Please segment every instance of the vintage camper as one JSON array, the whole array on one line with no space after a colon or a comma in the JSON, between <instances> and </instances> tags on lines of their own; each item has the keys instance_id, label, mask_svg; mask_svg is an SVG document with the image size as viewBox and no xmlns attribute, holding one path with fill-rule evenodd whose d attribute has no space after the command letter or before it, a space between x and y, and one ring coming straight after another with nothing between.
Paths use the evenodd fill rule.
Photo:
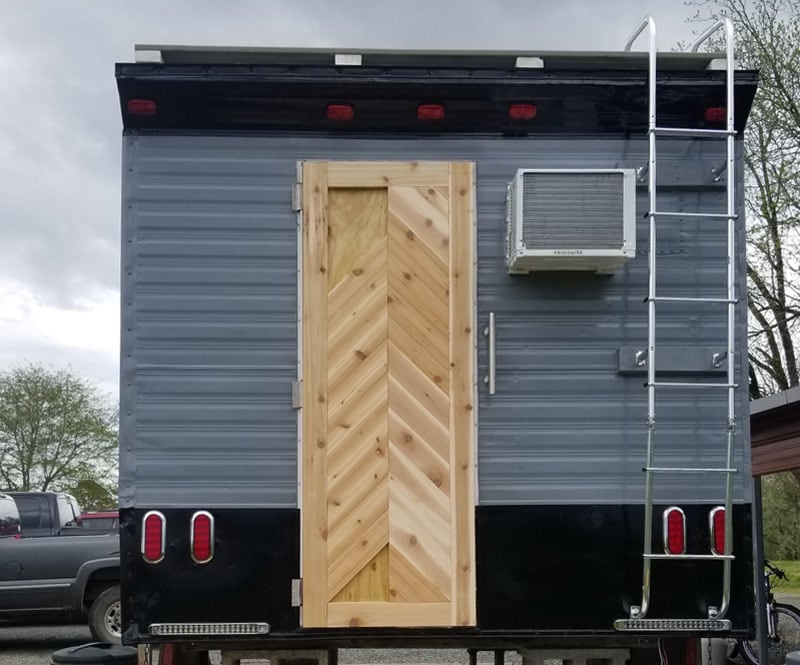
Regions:
<instances>
[{"instance_id":1,"label":"vintage camper","mask_svg":"<svg viewBox=\"0 0 800 665\"><path fill-rule=\"evenodd\" d=\"M521 652L531 663L544 656L653 663L660 647L681 662L695 662L697 637L750 635L754 629L742 133L757 83L756 72L734 70L730 23L714 26L729 43L724 53L655 51L655 23L648 16L620 52L410 52L141 46L116 72L123 124L121 432L120 457L123 641L159 645L176 660L217 648L231 664L243 653L320 653L333 660L337 647L423 646Z\"/></svg>"}]
</instances>

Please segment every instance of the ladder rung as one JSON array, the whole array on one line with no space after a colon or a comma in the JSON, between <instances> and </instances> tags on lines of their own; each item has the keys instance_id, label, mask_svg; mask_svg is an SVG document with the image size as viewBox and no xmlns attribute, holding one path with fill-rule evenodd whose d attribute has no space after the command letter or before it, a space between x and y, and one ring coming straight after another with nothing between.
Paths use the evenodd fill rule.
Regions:
<instances>
[{"instance_id":1,"label":"ladder rung","mask_svg":"<svg viewBox=\"0 0 800 665\"><path fill-rule=\"evenodd\" d=\"M700 383L678 382L655 382L651 383L645 382L644 387L669 387L692 388L702 389L705 388L722 388L729 389L738 387L738 384L724 383Z\"/></svg>"},{"instance_id":2,"label":"ladder rung","mask_svg":"<svg viewBox=\"0 0 800 665\"><path fill-rule=\"evenodd\" d=\"M642 471L656 473L723 473L727 474L738 473L737 468L704 468L690 467L686 468L676 467L644 467Z\"/></svg>"},{"instance_id":3,"label":"ladder rung","mask_svg":"<svg viewBox=\"0 0 800 665\"><path fill-rule=\"evenodd\" d=\"M734 555L715 555L711 554L707 555L691 554L643 554L644 559L659 560L724 560L733 560L735 559Z\"/></svg>"},{"instance_id":4,"label":"ladder rung","mask_svg":"<svg viewBox=\"0 0 800 665\"><path fill-rule=\"evenodd\" d=\"M657 302L695 303L707 303L711 304L715 303L720 304L736 304L740 301L738 299L720 298L688 297L664 297L659 296L652 298L645 298L644 302L652 301Z\"/></svg>"},{"instance_id":5,"label":"ladder rung","mask_svg":"<svg viewBox=\"0 0 800 665\"><path fill-rule=\"evenodd\" d=\"M686 128L656 127L650 130L657 135L668 136L707 137L708 138L723 138L736 135L736 131L706 129Z\"/></svg>"},{"instance_id":6,"label":"ladder rung","mask_svg":"<svg viewBox=\"0 0 800 665\"><path fill-rule=\"evenodd\" d=\"M681 218L720 219L718 220L738 219L738 215L734 214L718 213L707 213L697 212L693 213L673 211L651 211L645 214L645 217L652 216L656 217Z\"/></svg>"}]
</instances>

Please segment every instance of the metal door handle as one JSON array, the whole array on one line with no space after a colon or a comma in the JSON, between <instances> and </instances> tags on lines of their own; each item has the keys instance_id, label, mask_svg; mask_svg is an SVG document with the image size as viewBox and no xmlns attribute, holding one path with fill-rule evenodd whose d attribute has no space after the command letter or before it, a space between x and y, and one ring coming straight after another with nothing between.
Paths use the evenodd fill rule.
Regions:
<instances>
[{"instance_id":1,"label":"metal door handle","mask_svg":"<svg viewBox=\"0 0 800 665\"><path fill-rule=\"evenodd\" d=\"M484 330L484 334L487 338L488 346L488 373L484 378L484 382L488 387L489 395L494 395L496 386L496 346L495 323L495 312L489 312L488 326Z\"/></svg>"}]
</instances>

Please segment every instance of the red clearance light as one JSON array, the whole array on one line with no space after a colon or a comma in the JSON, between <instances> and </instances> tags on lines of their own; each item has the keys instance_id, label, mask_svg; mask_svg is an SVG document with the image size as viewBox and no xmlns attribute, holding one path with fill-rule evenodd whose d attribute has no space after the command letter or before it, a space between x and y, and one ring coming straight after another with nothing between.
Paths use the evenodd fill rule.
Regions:
<instances>
[{"instance_id":1,"label":"red clearance light","mask_svg":"<svg viewBox=\"0 0 800 665\"><path fill-rule=\"evenodd\" d=\"M513 103L508 108L508 116L513 120L532 120L536 117L538 110L534 104L526 103Z\"/></svg>"},{"instance_id":2,"label":"red clearance light","mask_svg":"<svg viewBox=\"0 0 800 665\"><path fill-rule=\"evenodd\" d=\"M672 507L665 510L663 518L664 526L664 541L665 551L667 554L676 555L685 554L686 548L685 514L679 507Z\"/></svg>"},{"instance_id":3,"label":"red clearance light","mask_svg":"<svg viewBox=\"0 0 800 665\"><path fill-rule=\"evenodd\" d=\"M331 104L327 106L326 115L328 119L338 121L351 121L354 117L354 110L352 106L348 104Z\"/></svg>"},{"instance_id":4,"label":"red clearance light","mask_svg":"<svg viewBox=\"0 0 800 665\"><path fill-rule=\"evenodd\" d=\"M130 115L151 116L156 114L157 108L156 104L153 100L139 99L132 99L127 101L127 110Z\"/></svg>"},{"instance_id":5,"label":"red clearance light","mask_svg":"<svg viewBox=\"0 0 800 665\"><path fill-rule=\"evenodd\" d=\"M704 116L705 121L711 123L721 123L726 122L727 118L727 112L725 108L721 107L711 107L706 110Z\"/></svg>"},{"instance_id":6,"label":"red clearance light","mask_svg":"<svg viewBox=\"0 0 800 665\"><path fill-rule=\"evenodd\" d=\"M431 121L442 120L445 116L445 110L443 106L438 104L420 104L417 109L417 117L421 120Z\"/></svg>"},{"instance_id":7,"label":"red clearance light","mask_svg":"<svg viewBox=\"0 0 800 665\"><path fill-rule=\"evenodd\" d=\"M143 559L149 563L157 563L164 559L166 521L164 515L157 511L150 511L143 517L142 539L141 548Z\"/></svg>"},{"instance_id":8,"label":"red clearance light","mask_svg":"<svg viewBox=\"0 0 800 665\"><path fill-rule=\"evenodd\" d=\"M214 551L213 545L214 537L214 523L213 516L209 513L205 511L198 511L193 516L191 522L190 542L191 554L191 558L197 563L207 563L213 557Z\"/></svg>"},{"instance_id":9,"label":"red clearance light","mask_svg":"<svg viewBox=\"0 0 800 665\"><path fill-rule=\"evenodd\" d=\"M717 555L721 555L725 553L725 531L726 515L724 507L716 507L710 513L710 529L711 549L713 554Z\"/></svg>"}]
</instances>

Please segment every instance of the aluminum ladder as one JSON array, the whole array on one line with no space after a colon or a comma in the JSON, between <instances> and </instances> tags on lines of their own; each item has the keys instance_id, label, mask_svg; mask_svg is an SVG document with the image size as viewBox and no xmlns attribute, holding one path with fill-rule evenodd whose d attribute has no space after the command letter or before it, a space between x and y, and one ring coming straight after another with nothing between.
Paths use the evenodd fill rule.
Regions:
<instances>
[{"instance_id":1,"label":"aluminum ladder","mask_svg":"<svg viewBox=\"0 0 800 665\"><path fill-rule=\"evenodd\" d=\"M646 352L637 355L637 362L647 362L647 431L645 477L643 568L642 599L640 605L631 607L629 618L614 621L616 630L645 631L678 630L729 630L732 624L725 618L730 602L732 553L732 503L734 463L735 405L734 346L735 310L736 303L734 262L735 240L735 156L733 27L729 18L719 21L700 36L690 49L694 52L713 35L722 29L726 44L726 128L722 130L658 127L656 116L656 82L657 66L656 27L652 17L646 16L627 41L625 50L629 51L636 40L646 29L649 33L648 168L649 271L647 303L648 307L648 336ZM723 474L725 478L725 527L724 552L717 554L657 554L652 551L654 487L654 478L662 474ZM726 466L721 468L655 467L656 393L663 390L727 390L727 441ZM705 220L727 221L727 291L724 297L714 298L658 296L656 280L656 240L659 223L671 219L701 218ZM725 354L714 354L713 363L718 366L726 362L726 382L681 382L660 380L656 372L656 309L658 304L666 302L700 306L721 305L727 306L727 340ZM726 145L726 211L722 213L693 213L659 210L657 195L657 141L658 137L681 137L725 140ZM694 619L648 618L651 587L651 565L654 560L719 560L723 566L723 587L719 606L708 606L708 617Z\"/></svg>"}]
</instances>

